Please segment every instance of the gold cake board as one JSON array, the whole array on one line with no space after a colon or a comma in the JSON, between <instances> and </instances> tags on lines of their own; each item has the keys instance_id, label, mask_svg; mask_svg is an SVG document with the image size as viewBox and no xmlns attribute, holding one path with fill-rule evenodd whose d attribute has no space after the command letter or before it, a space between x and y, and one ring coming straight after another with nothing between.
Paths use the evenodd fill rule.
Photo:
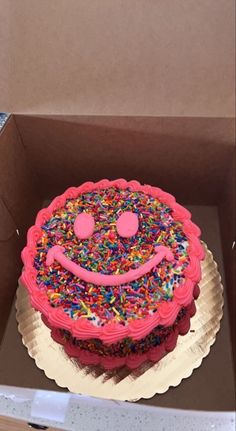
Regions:
<instances>
[{"instance_id":1,"label":"gold cake board","mask_svg":"<svg viewBox=\"0 0 236 431\"><path fill-rule=\"evenodd\" d=\"M35 360L37 366L42 369L47 377L54 380L58 386L67 388L72 392L98 397L120 400L136 401L142 398L150 398L156 394L164 393L172 386L177 386L185 378L190 377L194 369L200 366L202 361L210 352L210 348L215 341L216 335L220 327L220 323L223 313L223 287L221 283L221 278L212 254L205 244L206 256L202 264L202 279L199 285L201 293L196 303L197 310L196 314L191 320L191 329L187 335L178 337L178 341L175 350L167 355L158 364L148 363L144 364L138 369L133 371L123 368L119 370L105 371L99 367L79 365L76 360L71 359L66 355L62 346L52 340L49 329L42 322L40 313L34 310L30 305L27 290L20 285L17 291L16 308L16 316L18 323L18 329L22 337L23 344L27 347L29 355Z\"/></svg>"}]
</instances>

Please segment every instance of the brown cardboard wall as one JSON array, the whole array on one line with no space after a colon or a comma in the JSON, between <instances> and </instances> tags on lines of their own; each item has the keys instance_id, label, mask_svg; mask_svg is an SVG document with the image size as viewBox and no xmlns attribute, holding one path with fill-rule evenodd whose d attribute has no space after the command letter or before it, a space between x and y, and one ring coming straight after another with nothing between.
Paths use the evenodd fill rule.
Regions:
<instances>
[{"instance_id":1,"label":"brown cardboard wall","mask_svg":"<svg viewBox=\"0 0 236 431\"><path fill-rule=\"evenodd\" d=\"M40 208L40 204L34 191L33 183L33 179L29 165L26 160L24 148L15 125L13 117L12 116L0 134L0 221L1 221L0 238L0 277L1 281L0 292L0 308L1 312L0 327L0 340L7 319L15 292L16 286L16 282L22 266L20 260L20 252L25 242L26 228L32 223L36 207ZM19 237L15 230L19 229Z\"/></svg>"},{"instance_id":2,"label":"brown cardboard wall","mask_svg":"<svg viewBox=\"0 0 236 431\"><path fill-rule=\"evenodd\" d=\"M161 0L157 1L145 0L49 0L1 0L0 49L1 79L0 83L1 109L7 112L50 114L56 113L69 114L182 116L229 117L234 115L234 14L235 0Z\"/></svg>"},{"instance_id":3,"label":"brown cardboard wall","mask_svg":"<svg viewBox=\"0 0 236 431\"><path fill-rule=\"evenodd\" d=\"M236 338L236 265L236 219L235 214L236 210L235 187L236 176L235 165L235 154L227 168L227 170L219 208L220 219L221 225L222 247L224 255L226 281L227 285L227 293L230 313L230 317L232 345L234 360L236 360L236 346L235 342Z\"/></svg>"},{"instance_id":4,"label":"brown cardboard wall","mask_svg":"<svg viewBox=\"0 0 236 431\"><path fill-rule=\"evenodd\" d=\"M40 189L52 197L63 192L66 187L79 184L87 180L98 180L102 177L115 178L123 177L129 179L138 178L142 183L156 184L174 194L179 201L184 203L207 204L217 204L220 196L228 164L234 153L234 119L127 117L89 117L83 116L71 117L67 116L51 117L16 116L16 121L22 137L27 154L36 171Z\"/></svg>"}]
</instances>

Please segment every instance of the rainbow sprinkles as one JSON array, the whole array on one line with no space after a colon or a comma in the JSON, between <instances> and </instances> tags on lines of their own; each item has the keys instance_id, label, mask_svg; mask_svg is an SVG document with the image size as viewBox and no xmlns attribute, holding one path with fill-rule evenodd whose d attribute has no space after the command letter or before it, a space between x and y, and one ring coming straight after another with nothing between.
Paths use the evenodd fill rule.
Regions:
<instances>
[{"instance_id":1,"label":"rainbow sprinkles","mask_svg":"<svg viewBox=\"0 0 236 431\"><path fill-rule=\"evenodd\" d=\"M35 225L29 230L27 247L21 252L25 267L21 279L24 285L28 288L33 306L42 313L45 323L51 328L53 337L64 345L68 353L87 363L98 363L109 368L116 366L135 364L134 354L140 365L141 357L147 361L147 352L161 347L164 353L163 347L169 338L178 333L178 328L184 320L190 322L197 285L201 277L200 262L204 255L199 239L200 229L190 221L191 214L177 203L172 196L155 187L141 185L136 181L117 180L113 181L103 180L97 183L86 183L77 188L70 188L62 195L54 199L48 208L40 211L37 217ZM119 348L121 361L117 364ZM113 351L116 357L114 362Z\"/></svg>"}]
</instances>

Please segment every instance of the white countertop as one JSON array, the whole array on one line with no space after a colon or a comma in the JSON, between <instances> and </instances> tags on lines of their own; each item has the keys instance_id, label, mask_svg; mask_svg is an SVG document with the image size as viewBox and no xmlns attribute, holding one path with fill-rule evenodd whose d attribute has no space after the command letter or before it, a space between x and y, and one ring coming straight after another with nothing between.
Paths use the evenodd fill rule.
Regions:
<instances>
[{"instance_id":1,"label":"white countertop","mask_svg":"<svg viewBox=\"0 0 236 431\"><path fill-rule=\"evenodd\" d=\"M38 424L56 427L64 430L89 431L104 431L104 429L115 431L126 431L132 428L136 431L165 431L169 430L182 431L186 430L191 431L235 431L235 412L207 412L162 408L95 398L67 393L16 388L8 386L0 386L0 415L11 417Z\"/></svg>"}]
</instances>

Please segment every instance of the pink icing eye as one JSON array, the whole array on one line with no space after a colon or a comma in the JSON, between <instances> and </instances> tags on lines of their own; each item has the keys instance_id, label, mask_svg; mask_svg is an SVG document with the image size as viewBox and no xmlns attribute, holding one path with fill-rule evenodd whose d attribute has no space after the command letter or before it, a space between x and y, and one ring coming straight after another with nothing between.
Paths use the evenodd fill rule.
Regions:
<instances>
[{"instance_id":1,"label":"pink icing eye","mask_svg":"<svg viewBox=\"0 0 236 431\"><path fill-rule=\"evenodd\" d=\"M90 214L83 212L78 215L75 220L74 225L74 231L76 235L79 239L86 239L90 237L93 234L95 223L93 216Z\"/></svg>"},{"instance_id":2,"label":"pink icing eye","mask_svg":"<svg viewBox=\"0 0 236 431\"><path fill-rule=\"evenodd\" d=\"M129 211L126 211L119 217L116 223L117 231L120 236L125 238L129 238L133 236L137 233L138 229L138 215Z\"/></svg>"}]
</instances>

